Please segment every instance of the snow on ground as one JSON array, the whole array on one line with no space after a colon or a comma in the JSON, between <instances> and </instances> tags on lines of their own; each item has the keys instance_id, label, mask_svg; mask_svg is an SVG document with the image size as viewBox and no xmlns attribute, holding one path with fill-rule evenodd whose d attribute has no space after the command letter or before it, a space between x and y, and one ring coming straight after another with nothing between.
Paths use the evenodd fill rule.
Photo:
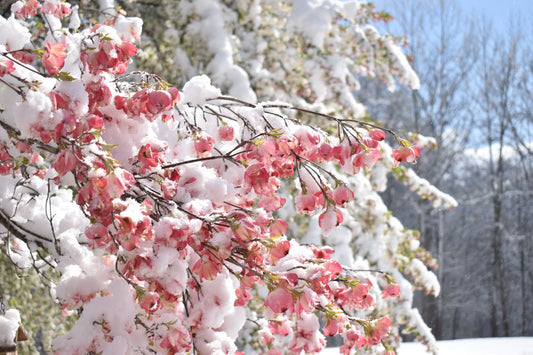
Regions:
<instances>
[{"instance_id":1,"label":"snow on ground","mask_svg":"<svg viewBox=\"0 0 533 355\"><path fill-rule=\"evenodd\" d=\"M437 342L440 351L438 355L533 355L533 337L516 337L514 338L492 338L468 339L441 341ZM398 355L426 355L424 346L418 343L403 343L398 352ZM338 348L328 348L320 354L324 355L329 355L338 354Z\"/></svg>"},{"instance_id":2,"label":"snow on ground","mask_svg":"<svg viewBox=\"0 0 533 355\"><path fill-rule=\"evenodd\" d=\"M438 341L438 345L440 350L440 355L528 355L533 355L533 337L525 337L521 338L494 338L472 339L467 339L443 341ZM398 355L420 355L425 354L423 345L416 343L406 343L400 347Z\"/></svg>"}]
</instances>

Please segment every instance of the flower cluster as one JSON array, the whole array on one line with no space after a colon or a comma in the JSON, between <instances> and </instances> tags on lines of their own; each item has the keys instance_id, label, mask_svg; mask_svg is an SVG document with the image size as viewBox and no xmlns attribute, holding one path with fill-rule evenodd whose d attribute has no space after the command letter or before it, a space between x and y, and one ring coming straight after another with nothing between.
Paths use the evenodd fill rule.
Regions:
<instances>
[{"instance_id":1,"label":"flower cluster","mask_svg":"<svg viewBox=\"0 0 533 355\"><path fill-rule=\"evenodd\" d=\"M247 319L245 308L261 315L259 347L271 354L280 354L282 338L288 339L288 348L292 353L319 352L325 345L325 336L341 334L345 341L342 352L384 344L392 322L385 315L373 313L377 299L399 297L400 288L388 278L384 287L354 271L348 271L332 257L334 249L289 241L289 221L282 211L286 203L293 203L298 214L317 215L321 234L329 237L344 220L343 209L357 197L352 187L334 174L336 170L355 175L369 170L382 159L385 131L367 123L323 115L338 127L333 134L301 123L288 112L299 109L283 103L253 104L221 95L205 76L194 77L179 91L156 76L140 72L127 73L128 64L138 48L132 43L140 37L139 21L120 15L109 16L104 24L85 23L87 27L71 32L66 28L54 37L36 33L44 48L32 48L27 28L20 24L17 44L8 50L9 38L0 37L0 88L14 100L0 114L2 129L6 131L0 146L0 173L7 179L20 180L45 197L46 218L52 233L39 241L56 259L62 276L55 293L65 313L78 311L81 315L71 332L54 343L57 353L128 353L129 349L159 353L184 353L194 348L199 353L236 353L235 339ZM16 2L11 9L19 21L30 21L39 11L60 21L71 13L70 4L56 0ZM57 194L49 191L73 191L69 206L77 206L79 225L55 222L50 205ZM419 149L404 144L391 155L396 162L415 162ZM295 181L295 198L284 195L282 184ZM41 55L40 64L25 55L33 53ZM260 294L263 298L258 306L253 303ZM320 317L327 321L321 330Z\"/></svg>"}]
</instances>

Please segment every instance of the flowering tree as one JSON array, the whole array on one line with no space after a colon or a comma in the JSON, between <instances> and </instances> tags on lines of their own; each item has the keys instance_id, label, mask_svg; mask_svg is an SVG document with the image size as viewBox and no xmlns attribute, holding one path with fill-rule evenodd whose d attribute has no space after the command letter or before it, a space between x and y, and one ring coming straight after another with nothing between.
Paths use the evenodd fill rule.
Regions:
<instances>
[{"instance_id":1,"label":"flowering tree","mask_svg":"<svg viewBox=\"0 0 533 355\"><path fill-rule=\"evenodd\" d=\"M59 272L60 280L51 283L52 293L65 314L79 314L69 334L56 339L52 345L57 354L200 353L235 353L239 342L244 350L271 354L319 352L325 345L325 336L340 334L344 341L341 352L393 353L399 342L400 324L434 349L433 336L411 305L413 284L438 294L438 281L424 263L434 266L434 260L418 245L416 232L407 230L388 211L376 192L385 188L389 170L437 205L452 206L455 202L399 163L414 163L420 154L419 146L431 145L432 140L414 134L409 141L369 120L351 94L357 84L352 72L378 76L394 87L394 76L416 88L418 80L391 36L382 36L366 21L389 18L369 5L351 1L295 2L290 6L277 1L238 3L233 9L218 1L162 2L160 6L180 6L173 29L165 31L177 43L169 45L186 81L179 90L153 73L128 69L141 34L142 21L114 8L114 1L80 2L78 6L56 0L14 2L10 18L0 18L0 222L3 227L2 249L18 267ZM197 73L193 62L206 63L206 72L230 97L211 84L210 77ZM150 65L148 49L139 62ZM245 41L238 59L235 45Z\"/></svg>"}]
</instances>

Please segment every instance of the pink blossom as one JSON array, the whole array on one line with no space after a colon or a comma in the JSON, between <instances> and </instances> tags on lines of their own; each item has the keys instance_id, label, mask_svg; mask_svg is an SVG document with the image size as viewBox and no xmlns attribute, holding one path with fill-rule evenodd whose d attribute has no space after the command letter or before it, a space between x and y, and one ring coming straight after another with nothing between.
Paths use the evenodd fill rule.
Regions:
<instances>
[{"instance_id":1,"label":"pink blossom","mask_svg":"<svg viewBox=\"0 0 533 355\"><path fill-rule=\"evenodd\" d=\"M348 321L348 320L345 315L341 314L332 319L328 319L327 323L322 330L325 336L333 336L340 333L343 333L344 329L345 326Z\"/></svg>"},{"instance_id":2,"label":"pink blossom","mask_svg":"<svg viewBox=\"0 0 533 355\"><path fill-rule=\"evenodd\" d=\"M191 349L192 338L190 333L185 327L181 326L173 326L170 330L166 331L163 339L160 343L160 348L166 349L166 353L170 354L181 353L185 353Z\"/></svg>"},{"instance_id":3,"label":"pink blossom","mask_svg":"<svg viewBox=\"0 0 533 355\"><path fill-rule=\"evenodd\" d=\"M146 171L151 169L159 165L163 160L164 147L151 146L153 144L144 144L140 149L137 156L140 166L139 170L141 174L145 173Z\"/></svg>"},{"instance_id":4,"label":"pink blossom","mask_svg":"<svg viewBox=\"0 0 533 355\"><path fill-rule=\"evenodd\" d=\"M354 173L359 172L361 168L368 168L373 167L375 163L381 159L382 155L379 149L371 149L368 151L364 151L353 156L352 161L353 169Z\"/></svg>"},{"instance_id":5,"label":"pink blossom","mask_svg":"<svg viewBox=\"0 0 533 355\"><path fill-rule=\"evenodd\" d=\"M11 10L17 18L27 18L33 16L35 16L40 5L37 0L20 0L16 2L11 6Z\"/></svg>"},{"instance_id":6,"label":"pink blossom","mask_svg":"<svg viewBox=\"0 0 533 355\"><path fill-rule=\"evenodd\" d=\"M32 152L32 150L31 146L21 141L18 141L15 146L18 150L23 153L27 153ZM0 154L0 160L4 160L9 159L9 157L8 155L6 159L4 154L3 156L3 152L5 152L5 148L0 144Z\"/></svg>"},{"instance_id":7,"label":"pink blossom","mask_svg":"<svg viewBox=\"0 0 533 355\"><path fill-rule=\"evenodd\" d=\"M148 94L148 100L146 108L149 112L153 114L168 110L172 107L172 97L167 91L157 90L158 91L153 91Z\"/></svg>"},{"instance_id":8,"label":"pink blossom","mask_svg":"<svg viewBox=\"0 0 533 355\"><path fill-rule=\"evenodd\" d=\"M89 49L82 52L80 59L85 65L88 71L94 74L101 72L107 72L115 74L123 74L127 69L129 60L137 51L137 47L129 42L123 42L119 43L111 41L105 40L99 42L98 47L94 49ZM100 25L97 25L92 29L93 33L97 31ZM171 94L174 101L175 97Z\"/></svg>"},{"instance_id":9,"label":"pink blossom","mask_svg":"<svg viewBox=\"0 0 533 355\"><path fill-rule=\"evenodd\" d=\"M62 95L58 93L54 92L50 92L50 99L54 110L61 109L67 109L69 105L68 104L68 100Z\"/></svg>"},{"instance_id":10,"label":"pink blossom","mask_svg":"<svg viewBox=\"0 0 533 355\"><path fill-rule=\"evenodd\" d=\"M283 337L287 336L291 332L291 328L289 324L289 321L286 316L279 316L274 320L270 320L269 325L270 329L273 334L277 334Z\"/></svg>"},{"instance_id":11,"label":"pink blossom","mask_svg":"<svg viewBox=\"0 0 533 355\"><path fill-rule=\"evenodd\" d=\"M272 170L273 170L272 175L278 177L283 178L291 177L294 173L294 169L295 163L291 156L278 156L275 160L271 162Z\"/></svg>"},{"instance_id":12,"label":"pink blossom","mask_svg":"<svg viewBox=\"0 0 533 355\"><path fill-rule=\"evenodd\" d=\"M379 344L381 342L381 338L382 338L388 334L391 323L390 319L387 317L382 317L375 322L371 332L371 337L367 339L367 343L371 345Z\"/></svg>"},{"instance_id":13,"label":"pink blossom","mask_svg":"<svg viewBox=\"0 0 533 355\"><path fill-rule=\"evenodd\" d=\"M290 155L292 150L296 149L298 145L299 140L295 136L289 135L284 135L278 139L277 143L279 152L285 154Z\"/></svg>"},{"instance_id":14,"label":"pink blossom","mask_svg":"<svg viewBox=\"0 0 533 355\"><path fill-rule=\"evenodd\" d=\"M112 102L112 96L111 91L109 87L105 82L101 76L98 80L94 80L89 82L86 86L86 90L89 96L89 109L92 114L100 115L97 109L97 107L105 106ZM115 99L120 101L120 96L116 96Z\"/></svg>"},{"instance_id":15,"label":"pink blossom","mask_svg":"<svg viewBox=\"0 0 533 355\"><path fill-rule=\"evenodd\" d=\"M325 272L326 272L330 280L332 280L339 275L342 271L342 267L340 263L334 260L328 260L323 264L324 266Z\"/></svg>"},{"instance_id":16,"label":"pink blossom","mask_svg":"<svg viewBox=\"0 0 533 355\"><path fill-rule=\"evenodd\" d=\"M333 280L342 272L342 268L340 264L336 261L332 260L325 260L324 262L320 263L320 267L313 268L313 271L310 270L307 278L309 283L310 283L309 287L314 291L319 294L321 294L330 289L329 282Z\"/></svg>"},{"instance_id":17,"label":"pink blossom","mask_svg":"<svg viewBox=\"0 0 533 355\"><path fill-rule=\"evenodd\" d=\"M396 284L388 284L384 289L381 294L381 297L384 298L393 297L397 297L400 293L400 286Z\"/></svg>"},{"instance_id":18,"label":"pink blossom","mask_svg":"<svg viewBox=\"0 0 533 355\"><path fill-rule=\"evenodd\" d=\"M269 227L270 227L270 233L271 237L275 237L283 235L287 232L288 228L288 224L284 220L278 219L272 222Z\"/></svg>"},{"instance_id":19,"label":"pink blossom","mask_svg":"<svg viewBox=\"0 0 533 355\"><path fill-rule=\"evenodd\" d=\"M120 244L126 249L130 251L134 249L139 247L141 241L150 241L153 237L153 230L151 222L149 217L145 216L137 220L133 221L127 216L121 216L119 219L120 225L123 229L119 229L117 233L118 235ZM125 225L121 220L126 220Z\"/></svg>"},{"instance_id":20,"label":"pink blossom","mask_svg":"<svg viewBox=\"0 0 533 355\"><path fill-rule=\"evenodd\" d=\"M319 225L321 229L325 234L331 231L335 228L340 224L341 224L343 220L343 216L341 211L336 208L330 207L319 216Z\"/></svg>"},{"instance_id":21,"label":"pink blossom","mask_svg":"<svg viewBox=\"0 0 533 355\"><path fill-rule=\"evenodd\" d=\"M99 247L103 247L107 245L112 240L108 232L108 228L99 223L89 226L85 232L85 234L89 240L89 245L94 248Z\"/></svg>"},{"instance_id":22,"label":"pink blossom","mask_svg":"<svg viewBox=\"0 0 533 355\"><path fill-rule=\"evenodd\" d=\"M369 135L371 139L378 141L381 141L385 139L386 138L386 134L380 129L374 128L369 131Z\"/></svg>"},{"instance_id":23,"label":"pink blossom","mask_svg":"<svg viewBox=\"0 0 533 355\"><path fill-rule=\"evenodd\" d=\"M57 74L64 65L66 54L66 49L64 43L56 43L52 44L46 40L44 53L42 59L42 63L46 70L52 75Z\"/></svg>"},{"instance_id":24,"label":"pink blossom","mask_svg":"<svg viewBox=\"0 0 533 355\"><path fill-rule=\"evenodd\" d=\"M299 281L299 275L293 272L288 272L283 277L278 280L280 280L280 284L288 289L289 289L295 288Z\"/></svg>"},{"instance_id":25,"label":"pink blossom","mask_svg":"<svg viewBox=\"0 0 533 355\"><path fill-rule=\"evenodd\" d=\"M277 288L269 293L264 303L266 307L267 307L275 313L278 314L286 312L288 310L292 309L293 305L293 298L291 292L283 288Z\"/></svg>"},{"instance_id":26,"label":"pink blossom","mask_svg":"<svg viewBox=\"0 0 533 355\"><path fill-rule=\"evenodd\" d=\"M303 291L296 294L296 301L293 306L293 312L299 315L306 313L311 313L313 310L317 301L316 293L312 290L308 288L304 288Z\"/></svg>"},{"instance_id":27,"label":"pink blossom","mask_svg":"<svg viewBox=\"0 0 533 355\"><path fill-rule=\"evenodd\" d=\"M171 96L172 100L172 104L176 104L179 102L180 98L180 94L177 88L173 87L169 87L167 91Z\"/></svg>"},{"instance_id":28,"label":"pink blossom","mask_svg":"<svg viewBox=\"0 0 533 355\"><path fill-rule=\"evenodd\" d=\"M234 229L235 237L241 242L246 242L258 237L260 232L257 226L252 222L248 219L243 219L235 223Z\"/></svg>"},{"instance_id":29,"label":"pink blossom","mask_svg":"<svg viewBox=\"0 0 533 355\"><path fill-rule=\"evenodd\" d=\"M259 341L261 345L266 346L270 345L275 339L274 335L271 332L269 328L262 327L258 332L259 340Z\"/></svg>"},{"instance_id":30,"label":"pink blossom","mask_svg":"<svg viewBox=\"0 0 533 355\"><path fill-rule=\"evenodd\" d=\"M332 148L332 152L334 159L340 163L342 165L344 165L351 155L350 148L347 144L340 144L342 145L335 146Z\"/></svg>"},{"instance_id":31,"label":"pink blossom","mask_svg":"<svg viewBox=\"0 0 533 355\"><path fill-rule=\"evenodd\" d=\"M181 176L180 177L180 173L179 169L175 168L168 168L170 169L165 169L164 174L164 176L168 179L173 181L178 182Z\"/></svg>"},{"instance_id":32,"label":"pink blossom","mask_svg":"<svg viewBox=\"0 0 533 355\"><path fill-rule=\"evenodd\" d=\"M234 131L233 127L229 126L223 126L218 129L218 137L223 141L229 141L233 140L234 136Z\"/></svg>"},{"instance_id":33,"label":"pink blossom","mask_svg":"<svg viewBox=\"0 0 533 355\"><path fill-rule=\"evenodd\" d=\"M194 140L194 149L195 149L197 153L202 154L207 153L211 151L215 143L215 141L213 137L209 135L205 134L202 134Z\"/></svg>"},{"instance_id":34,"label":"pink blossom","mask_svg":"<svg viewBox=\"0 0 533 355\"><path fill-rule=\"evenodd\" d=\"M334 155L332 146L330 144L326 143L322 143L318 149L318 154L320 158L326 161L328 161L332 159Z\"/></svg>"},{"instance_id":35,"label":"pink blossom","mask_svg":"<svg viewBox=\"0 0 533 355\"><path fill-rule=\"evenodd\" d=\"M179 185L176 181L174 181L166 179L166 180L161 183L161 189L163 193L163 196L167 199L173 199L174 197L177 193Z\"/></svg>"},{"instance_id":36,"label":"pink blossom","mask_svg":"<svg viewBox=\"0 0 533 355\"><path fill-rule=\"evenodd\" d=\"M302 194L304 195L300 195L296 196L295 201L296 208L299 213L309 214L315 211L316 205L315 197L313 195L307 194Z\"/></svg>"},{"instance_id":37,"label":"pink blossom","mask_svg":"<svg viewBox=\"0 0 533 355\"><path fill-rule=\"evenodd\" d=\"M29 64L33 62L35 58L34 55L31 54L23 50L19 51L17 51L12 54L14 58L25 64Z\"/></svg>"},{"instance_id":38,"label":"pink blossom","mask_svg":"<svg viewBox=\"0 0 533 355\"><path fill-rule=\"evenodd\" d=\"M133 257L128 260L125 264L122 269L123 274L127 277L133 277L134 275L140 280L144 280L144 276L140 276L153 268L152 260L148 256L141 254ZM157 286L153 285L155 286L151 289L154 291L161 291L157 290Z\"/></svg>"},{"instance_id":39,"label":"pink blossom","mask_svg":"<svg viewBox=\"0 0 533 355\"><path fill-rule=\"evenodd\" d=\"M95 130L102 129L104 126L104 122L102 116L92 115L87 119L88 127L91 130Z\"/></svg>"},{"instance_id":40,"label":"pink blossom","mask_svg":"<svg viewBox=\"0 0 533 355\"><path fill-rule=\"evenodd\" d=\"M336 204L340 206L344 206L345 203L348 202L352 201L354 199L354 195L353 191L345 186L341 186L333 190L331 194L333 199L334 199Z\"/></svg>"},{"instance_id":41,"label":"pink blossom","mask_svg":"<svg viewBox=\"0 0 533 355\"><path fill-rule=\"evenodd\" d=\"M267 211L271 212L277 210L279 210L285 204L286 200L286 199L276 195L272 196L266 196L260 199L258 203L258 208L263 208Z\"/></svg>"},{"instance_id":42,"label":"pink blossom","mask_svg":"<svg viewBox=\"0 0 533 355\"><path fill-rule=\"evenodd\" d=\"M351 327L342 333L344 344L340 348L340 354L350 354L353 348L357 346L359 348L365 345L365 338L360 329L356 327Z\"/></svg>"},{"instance_id":43,"label":"pink blossom","mask_svg":"<svg viewBox=\"0 0 533 355\"><path fill-rule=\"evenodd\" d=\"M236 295L235 306L243 306L243 307L247 305L251 299L251 295L247 290L243 290L239 288L235 290Z\"/></svg>"},{"instance_id":44,"label":"pink blossom","mask_svg":"<svg viewBox=\"0 0 533 355\"><path fill-rule=\"evenodd\" d=\"M269 190L270 178L268 171L265 166L261 163L257 163L252 165L247 168L244 175L244 179L248 186L252 187L256 193L260 194L268 190Z\"/></svg>"},{"instance_id":45,"label":"pink blossom","mask_svg":"<svg viewBox=\"0 0 533 355\"><path fill-rule=\"evenodd\" d=\"M61 2L58 0L45 0L45 1L42 6L41 11L43 14L47 14L52 15L60 19L67 16L71 13L70 5L69 3Z\"/></svg>"},{"instance_id":46,"label":"pink blossom","mask_svg":"<svg viewBox=\"0 0 533 355\"><path fill-rule=\"evenodd\" d=\"M160 308L160 298L158 293L154 292L146 292L142 297L139 302L139 304L143 310L144 310L148 313L152 313L156 311Z\"/></svg>"},{"instance_id":47,"label":"pink blossom","mask_svg":"<svg viewBox=\"0 0 533 355\"><path fill-rule=\"evenodd\" d=\"M14 63L10 60L2 60L4 61L0 61L0 77L2 77L6 74L12 73L15 69L14 67Z\"/></svg>"},{"instance_id":48,"label":"pink blossom","mask_svg":"<svg viewBox=\"0 0 533 355\"><path fill-rule=\"evenodd\" d=\"M69 172L73 172L79 162L73 152L69 149L65 149L60 152L56 157L52 165L57 172L59 176L63 176Z\"/></svg>"},{"instance_id":49,"label":"pink blossom","mask_svg":"<svg viewBox=\"0 0 533 355\"><path fill-rule=\"evenodd\" d=\"M311 313L303 313L296 321L296 330L293 337L290 342L289 345L290 350L295 354L306 353L304 354L315 353L319 353L324 347L325 343L324 336L319 331L319 325L317 317Z\"/></svg>"},{"instance_id":50,"label":"pink blossom","mask_svg":"<svg viewBox=\"0 0 533 355\"><path fill-rule=\"evenodd\" d=\"M316 258L319 259L324 259L328 260L331 258L331 254L332 254L336 251L331 247L328 246L324 246L319 249L315 247L313 247L313 252Z\"/></svg>"},{"instance_id":51,"label":"pink blossom","mask_svg":"<svg viewBox=\"0 0 533 355\"><path fill-rule=\"evenodd\" d=\"M277 149L276 145L272 140L268 139L266 139L260 144L259 145L257 151L263 156L272 156L276 155L277 151L275 150Z\"/></svg>"},{"instance_id":52,"label":"pink blossom","mask_svg":"<svg viewBox=\"0 0 533 355\"><path fill-rule=\"evenodd\" d=\"M137 47L131 43L127 42L123 42L122 44L116 46L116 50L118 54L116 61L115 70L116 74L121 74L125 72L127 68L127 62L131 59L129 58L137 53Z\"/></svg>"},{"instance_id":53,"label":"pink blossom","mask_svg":"<svg viewBox=\"0 0 533 355\"><path fill-rule=\"evenodd\" d=\"M279 347L276 347L269 349L267 353L264 355L282 355L282 351L281 350Z\"/></svg>"},{"instance_id":54,"label":"pink blossom","mask_svg":"<svg viewBox=\"0 0 533 355\"><path fill-rule=\"evenodd\" d=\"M128 171L120 168L118 168L113 170L113 171L107 178L107 183L106 189L110 196L119 197L135 183L135 179L132 174Z\"/></svg>"},{"instance_id":55,"label":"pink blossom","mask_svg":"<svg viewBox=\"0 0 533 355\"><path fill-rule=\"evenodd\" d=\"M167 148L166 144L159 144L159 142L152 142L154 143L149 143L142 146L137 155L137 159L138 159L141 166L139 171L143 175L146 171L151 170L157 166L164 161L164 155Z\"/></svg>"},{"instance_id":56,"label":"pink blossom","mask_svg":"<svg viewBox=\"0 0 533 355\"><path fill-rule=\"evenodd\" d=\"M374 298L368 293L369 285L359 282L353 287L343 291L338 295L340 301L342 305L347 305L351 309L359 310L370 307L374 305Z\"/></svg>"},{"instance_id":57,"label":"pink blossom","mask_svg":"<svg viewBox=\"0 0 533 355\"><path fill-rule=\"evenodd\" d=\"M375 140L370 137L365 137L363 140L363 144L365 147L374 149L379 148L379 141L377 140Z\"/></svg>"},{"instance_id":58,"label":"pink blossom","mask_svg":"<svg viewBox=\"0 0 533 355\"><path fill-rule=\"evenodd\" d=\"M168 235L168 239L173 241L176 243L174 247L177 249L182 250L180 249L185 249L188 244L188 239L191 233L188 225L182 226L172 225L171 228L171 232L169 236Z\"/></svg>"},{"instance_id":59,"label":"pink blossom","mask_svg":"<svg viewBox=\"0 0 533 355\"><path fill-rule=\"evenodd\" d=\"M274 246L270 248L269 253L270 259L272 264L275 265L279 262L280 259L284 257L289 253L290 247L290 242L287 240L283 240L279 241L279 240L275 242Z\"/></svg>"},{"instance_id":60,"label":"pink blossom","mask_svg":"<svg viewBox=\"0 0 533 355\"><path fill-rule=\"evenodd\" d=\"M196 262L193 266L192 271L202 279L212 280L216 278L220 271L223 266L218 262L209 258L204 258L206 259L201 259Z\"/></svg>"},{"instance_id":61,"label":"pink blossom","mask_svg":"<svg viewBox=\"0 0 533 355\"><path fill-rule=\"evenodd\" d=\"M403 162L416 163L416 159L420 156L420 150L418 146L404 146L400 148L393 150L392 154L395 161L395 165L398 165L399 162Z\"/></svg>"},{"instance_id":62,"label":"pink blossom","mask_svg":"<svg viewBox=\"0 0 533 355\"><path fill-rule=\"evenodd\" d=\"M309 149L319 144L321 140L321 136L315 131L314 131L307 127L302 127L301 129L296 132L294 134L298 140L299 144L302 149Z\"/></svg>"}]
</instances>

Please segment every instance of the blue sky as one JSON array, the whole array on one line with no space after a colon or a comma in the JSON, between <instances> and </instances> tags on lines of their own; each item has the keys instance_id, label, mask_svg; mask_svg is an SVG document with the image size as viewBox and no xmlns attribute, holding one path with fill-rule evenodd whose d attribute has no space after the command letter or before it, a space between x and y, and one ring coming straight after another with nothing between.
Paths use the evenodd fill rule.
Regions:
<instances>
[{"instance_id":1,"label":"blue sky","mask_svg":"<svg viewBox=\"0 0 533 355\"><path fill-rule=\"evenodd\" d=\"M527 18L533 14L533 0L460 0L458 2L465 11L473 11L479 14L483 13L491 20L492 20L495 26L501 28L505 28L509 20L519 15Z\"/></svg>"},{"instance_id":2,"label":"blue sky","mask_svg":"<svg viewBox=\"0 0 533 355\"><path fill-rule=\"evenodd\" d=\"M506 30L509 20L521 16L525 19L533 17L533 0L455 0L458 5L467 13L472 12L478 16L485 15L487 19L491 20L495 27L500 30ZM387 8L382 5L390 1L406 1L404 0L372 0L378 9L387 10ZM437 0L427 0L430 1L439 1Z\"/></svg>"}]
</instances>

